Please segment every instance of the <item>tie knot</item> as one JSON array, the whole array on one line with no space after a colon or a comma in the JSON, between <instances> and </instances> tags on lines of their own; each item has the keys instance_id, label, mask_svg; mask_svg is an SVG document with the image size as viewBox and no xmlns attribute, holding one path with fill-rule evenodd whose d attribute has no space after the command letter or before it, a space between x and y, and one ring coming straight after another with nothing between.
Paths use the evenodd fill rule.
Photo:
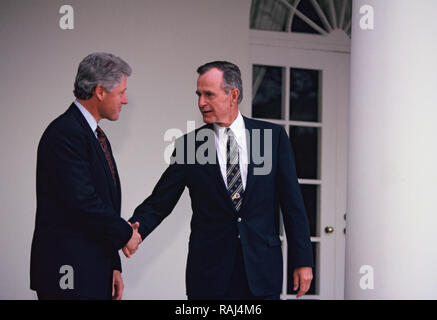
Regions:
<instances>
[{"instance_id":1,"label":"tie knot","mask_svg":"<svg viewBox=\"0 0 437 320\"><path fill-rule=\"evenodd\" d=\"M230 128L226 128L225 133L229 136L234 137L234 133L233 132Z\"/></svg>"},{"instance_id":2,"label":"tie knot","mask_svg":"<svg viewBox=\"0 0 437 320\"><path fill-rule=\"evenodd\" d=\"M100 138L104 138L105 136L105 135L102 129L98 126L97 125L96 132L98 137Z\"/></svg>"}]
</instances>

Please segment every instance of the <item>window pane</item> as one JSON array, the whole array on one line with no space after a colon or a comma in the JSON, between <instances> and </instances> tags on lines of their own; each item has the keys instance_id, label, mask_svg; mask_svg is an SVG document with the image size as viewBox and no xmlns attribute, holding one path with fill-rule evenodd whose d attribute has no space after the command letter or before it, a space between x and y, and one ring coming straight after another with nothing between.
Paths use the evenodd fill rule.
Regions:
<instances>
[{"instance_id":1,"label":"window pane","mask_svg":"<svg viewBox=\"0 0 437 320\"><path fill-rule=\"evenodd\" d=\"M296 68L291 68L290 71L290 120L306 121L321 122L320 111L320 78L321 72L317 70L302 69Z\"/></svg>"},{"instance_id":2,"label":"window pane","mask_svg":"<svg viewBox=\"0 0 437 320\"><path fill-rule=\"evenodd\" d=\"M325 29L321 20L310 1L301 1L299 4L297 9L314 23L320 27L321 29ZM296 15L293 15L293 22L291 26L291 31L294 32L303 33L318 34L320 33L313 28L306 22Z\"/></svg>"},{"instance_id":3,"label":"window pane","mask_svg":"<svg viewBox=\"0 0 437 320\"><path fill-rule=\"evenodd\" d=\"M310 228L310 234L313 238L318 236L318 216L319 198L319 194L320 186L316 185L300 185L304 201L305 207L307 212Z\"/></svg>"},{"instance_id":4,"label":"window pane","mask_svg":"<svg viewBox=\"0 0 437 320\"><path fill-rule=\"evenodd\" d=\"M289 14L289 10L287 9L286 5L276 0L252 0L251 10L250 15L250 28L255 29L277 31L286 31L286 25Z\"/></svg>"},{"instance_id":5,"label":"window pane","mask_svg":"<svg viewBox=\"0 0 437 320\"><path fill-rule=\"evenodd\" d=\"M253 72L252 91L253 95L252 108L252 117L256 118L277 119L283 119L282 107L283 103L282 95L283 71L284 68L280 67L263 66L259 65L253 65Z\"/></svg>"},{"instance_id":6,"label":"window pane","mask_svg":"<svg viewBox=\"0 0 437 320\"><path fill-rule=\"evenodd\" d=\"M297 174L298 178L305 179L319 179L319 142L320 128L294 126L290 126L290 137L295 157Z\"/></svg>"},{"instance_id":7,"label":"window pane","mask_svg":"<svg viewBox=\"0 0 437 320\"><path fill-rule=\"evenodd\" d=\"M318 280L318 261L317 259L319 254L318 251L319 247L319 243L312 242L312 246L313 254L313 259L315 266L312 271L313 273L313 279L311 283L310 288L306 294L307 295L317 295L318 293L318 284L317 286ZM287 281L287 294L294 294L292 295L298 294L296 293L298 292L293 290L294 285L293 274L294 269L293 271L289 266L287 269L288 270ZM290 251L287 256L290 257ZM289 259L288 263L292 263Z\"/></svg>"}]
</instances>

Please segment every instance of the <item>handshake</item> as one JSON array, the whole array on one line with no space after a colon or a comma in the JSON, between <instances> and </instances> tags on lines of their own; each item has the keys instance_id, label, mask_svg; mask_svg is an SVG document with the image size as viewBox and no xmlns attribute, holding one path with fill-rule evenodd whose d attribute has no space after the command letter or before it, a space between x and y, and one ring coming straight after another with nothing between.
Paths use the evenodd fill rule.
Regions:
<instances>
[{"instance_id":1,"label":"handshake","mask_svg":"<svg viewBox=\"0 0 437 320\"><path fill-rule=\"evenodd\" d=\"M133 233L130 239L127 243L122 249L123 252L126 257L129 258L135 253L138 248L139 244L143 241L142 240L141 236L138 231L140 225L139 222L134 222L136 223L132 224L128 222L131 226L133 230Z\"/></svg>"}]
</instances>

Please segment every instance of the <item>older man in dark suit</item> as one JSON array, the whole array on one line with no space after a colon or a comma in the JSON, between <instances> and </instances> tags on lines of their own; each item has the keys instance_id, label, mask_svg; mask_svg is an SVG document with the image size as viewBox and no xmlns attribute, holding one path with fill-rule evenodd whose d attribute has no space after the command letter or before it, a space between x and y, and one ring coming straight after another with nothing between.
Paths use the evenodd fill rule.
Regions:
<instances>
[{"instance_id":1,"label":"older man in dark suit","mask_svg":"<svg viewBox=\"0 0 437 320\"><path fill-rule=\"evenodd\" d=\"M101 119L117 120L123 105L127 104L126 87L127 78L131 73L131 67L120 58L108 53L93 53L84 58L79 66L74 87L74 92L76 99L66 112L53 121L47 128L43 134L38 147L37 162L37 205L35 226L31 255L31 289L36 290L39 299L112 299L121 299L124 285L121 275L121 263L118 250L126 245L135 248L141 240L138 231L138 224L131 225L120 217L121 201L120 181L109 141L98 124Z\"/></svg>"},{"instance_id":2,"label":"older man in dark suit","mask_svg":"<svg viewBox=\"0 0 437 320\"><path fill-rule=\"evenodd\" d=\"M239 68L231 62L215 61L202 66L197 70L199 74L197 85L198 105L206 125L177 141L172 163L163 174L150 196L135 210L131 223L140 222L139 232L144 240L174 208L186 186L189 190L193 210L186 275L187 294L189 299L278 299L281 291L283 270L281 244L279 236L279 208L281 208L290 254L290 266L293 270L295 290L299 289L297 296L304 295L311 285L313 261L308 222L299 185L297 179L292 148L285 130L280 126L266 122L250 119L242 116L238 107L242 99L242 82ZM209 147L205 147L201 141L192 137L209 137ZM259 161L262 154L264 158L263 164ZM129 245L122 250L129 252ZM189 148L190 143L194 144L195 148Z\"/></svg>"}]
</instances>

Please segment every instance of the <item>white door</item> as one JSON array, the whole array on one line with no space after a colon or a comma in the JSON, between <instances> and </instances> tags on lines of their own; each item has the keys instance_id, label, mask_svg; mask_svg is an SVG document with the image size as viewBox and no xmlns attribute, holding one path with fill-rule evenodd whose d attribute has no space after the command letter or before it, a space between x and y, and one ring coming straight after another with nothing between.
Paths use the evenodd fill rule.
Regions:
<instances>
[{"instance_id":1,"label":"white door","mask_svg":"<svg viewBox=\"0 0 437 320\"><path fill-rule=\"evenodd\" d=\"M294 150L299 181L302 190L310 224L315 264L313 284L305 298L316 299L343 299L344 294L345 215L346 205L347 129L348 92L349 78L349 46L341 43L346 40L333 37L320 37L312 35L300 35L294 36L262 31L251 31L252 102L248 110L242 110L243 114L282 125L289 135ZM294 299L292 272L287 272L287 247L286 238L282 235L284 259L284 280L281 299Z\"/></svg>"}]
</instances>

